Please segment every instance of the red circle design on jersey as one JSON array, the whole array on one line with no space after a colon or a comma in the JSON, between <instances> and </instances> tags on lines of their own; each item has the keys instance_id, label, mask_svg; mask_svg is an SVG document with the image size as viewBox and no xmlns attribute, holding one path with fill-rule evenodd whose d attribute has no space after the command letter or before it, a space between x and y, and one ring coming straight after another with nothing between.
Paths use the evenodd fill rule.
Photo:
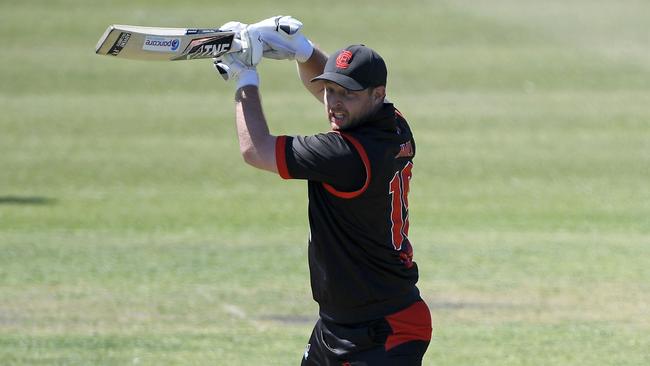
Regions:
<instances>
[{"instance_id":1,"label":"red circle design on jersey","mask_svg":"<svg viewBox=\"0 0 650 366\"><path fill-rule=\"evenodd\" d=\"M336 67L342 69L347 69L349 66L352 56L352 52L351 52L347 50L343 50L338 56L336 60Z\"/></svg>"}]
</instances>

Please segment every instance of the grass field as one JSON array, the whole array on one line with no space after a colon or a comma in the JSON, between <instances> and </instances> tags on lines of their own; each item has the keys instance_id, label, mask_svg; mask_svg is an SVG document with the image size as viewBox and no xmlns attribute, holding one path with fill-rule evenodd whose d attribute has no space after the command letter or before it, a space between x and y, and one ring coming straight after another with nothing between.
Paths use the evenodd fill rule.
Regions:
<instances>
[{"instance_id":1,"label":"grass field","mask_svg":"<svg viewBox=\"0 0 650 366\"><path fill-rule=\"evenodd\" d=\"M650 2L638 0L560 1L430 1L280 2L247 1L236 6L219 2L36 0L0 3L0 31L5 52L0 62L0 365L298 365L318 310L310 295L306 254L306 185L246 167L239 154L233 120L233 89L212 72L210 62L144 63L95 56L94 45L108 23L209 27L234 19L250 22L277 14L291 14L305 22L305 33L328 52L352 43L364 43L380 51L389 65L389 95L410 121L419 144L411 192L411 237L421 274L419 286L434 315L434 336L424 365L650 365L650 10ZM260 67L265 110L274 134L307 134L327 129L323 108L300 87L293 64L266 60Z\"/></svg>"}]
</instances>

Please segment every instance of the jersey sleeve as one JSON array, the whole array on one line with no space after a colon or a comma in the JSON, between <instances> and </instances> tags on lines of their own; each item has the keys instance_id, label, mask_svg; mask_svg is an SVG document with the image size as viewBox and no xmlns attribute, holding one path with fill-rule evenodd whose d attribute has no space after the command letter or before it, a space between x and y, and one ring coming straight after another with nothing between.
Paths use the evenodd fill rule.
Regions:
<instances>
[{"instance_id":1,"label":"jersey sleeve","mask_svg":"<svg viewBox=\"0 0 650 366\"><path fill-rule=\"evenodd\" d=\"M363 186L367 176L367 163L362 157L365 153L360 144L352 142L337 133L324 133L308 136L279 136L276 142L276 162L280 176L285 179L303 179L330 184L338 190L347 191L356 190Z\"/></svg>"}]
</instances>

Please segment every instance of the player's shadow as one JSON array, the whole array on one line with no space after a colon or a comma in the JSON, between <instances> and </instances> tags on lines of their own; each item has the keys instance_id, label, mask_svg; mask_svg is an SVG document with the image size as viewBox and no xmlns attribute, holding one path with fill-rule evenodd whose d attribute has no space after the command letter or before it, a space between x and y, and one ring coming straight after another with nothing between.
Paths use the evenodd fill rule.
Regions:
<instances>
[{"instance_id":1,"label":"player's shadow","mask_svg":"<svg viewBox=\"0 0 650 366\"><path fill-rule=\"evenodd\" d=\"M0 205L51 205L57 202L56 200L51 198L38 196L0 196Z\"/></svg>"}]
</instances>

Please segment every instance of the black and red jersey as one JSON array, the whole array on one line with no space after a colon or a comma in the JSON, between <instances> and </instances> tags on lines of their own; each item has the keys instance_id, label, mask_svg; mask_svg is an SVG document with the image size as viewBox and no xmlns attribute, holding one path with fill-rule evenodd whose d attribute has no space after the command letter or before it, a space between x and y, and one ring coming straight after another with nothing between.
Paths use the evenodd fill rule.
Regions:
<instances>
[{"instance_id":1,"label":"black and red jersey","mask_svg":"<svg viewBox=\"0 0 650 366\"><path fill-rule=\"evenodd\" d=\"M319 305L321 318L340 323L355 323L376 319L404 308L421 298L417 289L418 267L412 259L413 251L408 238L409 225L408 196L416 145L407 122L392 104L385 103L379 112L358 126L341 132L334 131L310 136L279 136L276 143L276 157L279 174L286 179L307 179L308 183L310 235L308 254L312 292Z\"/></svg>"}]
</instances>

